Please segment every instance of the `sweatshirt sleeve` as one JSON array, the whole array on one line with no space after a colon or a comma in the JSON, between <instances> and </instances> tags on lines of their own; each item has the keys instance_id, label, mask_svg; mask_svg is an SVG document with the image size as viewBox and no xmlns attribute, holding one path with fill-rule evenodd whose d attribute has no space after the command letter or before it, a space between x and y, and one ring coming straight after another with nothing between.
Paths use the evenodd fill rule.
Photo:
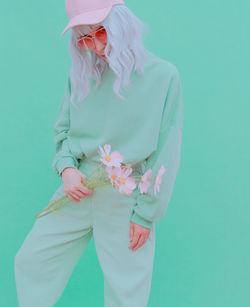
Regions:
<instances>
[{"instance_id":1,"label":"sweatshirt sleeve","mask_svg":"<svg viewBox=\"0 0 250 307\"><path fill-rule=\"evenodd\" d=\"M70 116L69 112L70 96L71 89L70 80L69 76L68 76L64 93L60 104L58 109L56 118L54 126L54 137L55 155L52 164L52 169L59 178L64 168L68 167L72 167L79 168L79 162L72 153L69 146L68 139L68 131L70 127Z\"/></svg>"},{"instance_id":2,"label":"sweatshirt sleeve","mask_svg":"<svg viewBox=\"0 0 250 307\"><path fill-rule=\"evenodd\" d=\"M136 193L136 201L131 216L130 220L138 224L148 228L152 228L152 223L161 220L165 214L172 192L180 163L182 134L183 116L182 93L182 87L179 73L176 67L171 78L164 105L161 121L156 150L144 161L144 174L148 169L152 169L152 177L149 180L151 181L151 185L146 193L141 194L138 188L132 193ZM162 164L165 168L165 172L162 176L162 181L160 185L160 190L154 196L154 185L155 181L151 179L153 177L155 177Z\"/></svg>"}]
</instances>

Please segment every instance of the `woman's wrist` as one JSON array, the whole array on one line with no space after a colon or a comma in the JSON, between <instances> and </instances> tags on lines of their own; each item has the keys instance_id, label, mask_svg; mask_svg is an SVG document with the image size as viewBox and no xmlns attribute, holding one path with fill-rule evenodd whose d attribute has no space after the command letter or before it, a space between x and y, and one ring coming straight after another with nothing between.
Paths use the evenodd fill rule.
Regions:
<instances>
[{"instance_id":1,"label":"woman's wrist","mask_svg":"<svg viewBox=\"0 0 250 307\"><path fill-rule=\"evenodd\" d=\"M60 176L62 177L63 172L67 169L73 168L75 167L66 167L61 171Z\"/></svg>"}]
</instances>

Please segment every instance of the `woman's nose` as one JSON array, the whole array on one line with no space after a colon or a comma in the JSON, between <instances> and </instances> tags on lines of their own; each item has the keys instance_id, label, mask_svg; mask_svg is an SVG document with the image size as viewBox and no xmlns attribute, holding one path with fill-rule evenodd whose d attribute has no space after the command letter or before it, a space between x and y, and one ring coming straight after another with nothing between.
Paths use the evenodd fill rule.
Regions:
<instances>
[{"instance_id":1,"label":"woman's nose","mask_svg":"<svg viewBox=\"0 0 250 307\"><path fill-rule=\"evenodd\" d=\"M101 52L103 49L104 48L104 44L97 39L94 39L94 46L97 52Z\"/></svg>"}]
</instances>

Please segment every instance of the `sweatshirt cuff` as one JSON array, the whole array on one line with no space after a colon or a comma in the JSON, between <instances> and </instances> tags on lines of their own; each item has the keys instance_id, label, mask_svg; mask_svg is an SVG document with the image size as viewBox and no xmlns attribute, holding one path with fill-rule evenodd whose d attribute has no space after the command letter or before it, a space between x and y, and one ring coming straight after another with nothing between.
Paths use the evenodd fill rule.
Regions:
<instances>
[{"instance_id":1,"label":"sweatshirt cuff","mask_svg":"<svg viewBox=\"0 0 250 307\"><path fill-rule=\"evenodd\" d=\"M60 177L61 173L64 169L64 168L68 167L72 167L76 168L75 163L74 165L74 161L73 159L69 157L64 157L66 158L61 159L57 162L54 171L55 169L56 174Z\"/></svg>"},{"instance_id":2,"label":"sweatshirt cuff","mask_svg":"<svg viewBox=\"0 0 250 307\"><path fill-rule=\"evenodd\" d=\"M154 222L147 220L146 220L135 212L134 210L130 219L130 221L131 221L144 227L152 229L152 223Z\"/></svg>"}]
</instances>

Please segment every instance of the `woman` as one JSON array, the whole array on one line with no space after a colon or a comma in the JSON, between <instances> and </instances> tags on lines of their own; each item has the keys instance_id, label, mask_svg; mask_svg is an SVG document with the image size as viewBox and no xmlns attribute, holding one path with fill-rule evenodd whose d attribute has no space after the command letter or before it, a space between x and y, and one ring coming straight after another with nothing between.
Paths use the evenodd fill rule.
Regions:
<instances>
[{"instance_id":1,"label":"woman","mask_svg":"<svg viewBox=\"0 0 250 307\"><path fill-rule=\"evenodd\" d=\"M99 261L104 274L105 307L146 307L150 292L155 246L155 222L160 221L165 214L172 192L180 162L182 130L182 90L179 72L173 64L156 56L145 49L142 43L143 24L125 5L122 0L66 0L66 10L70 20L62 35L71 29L69 50L72 58L72 66L66 84L65 92L59 108L54 128L55 134L55 156L52 167L56 175L62 177L62 184L53 195L51 200L66 194L72 202L59 209L61 216L49 214L37 220L15 257L15 274L19 305L25 307L54 306L60 297L76 264L93 236ZM103 146L105 157L110 158L111 151L119 151L124 158L123 162L131 165L135 176L145 174L149 168L154 176L163 164L165 171L162 178L157 177L154 187L158 192L150 190L143 194L137 189L130 194L121 194L110 185L94 189L89 189L83 185L88 176L100 161L99 146Z\"/></svg>"}]
</instances>

